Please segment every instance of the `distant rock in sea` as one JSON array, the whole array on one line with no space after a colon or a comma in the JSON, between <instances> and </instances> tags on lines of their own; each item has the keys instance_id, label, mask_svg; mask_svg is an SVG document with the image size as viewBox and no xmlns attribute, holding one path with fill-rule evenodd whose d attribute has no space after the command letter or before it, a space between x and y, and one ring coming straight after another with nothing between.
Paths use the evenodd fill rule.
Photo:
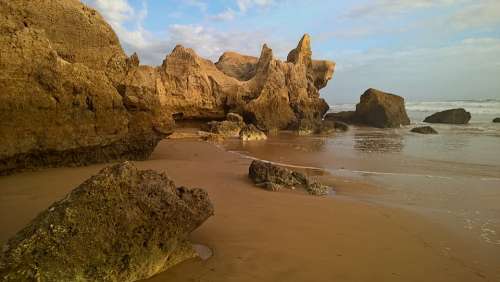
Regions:
<instances>
[{"instance_id":1,"label":"distant rock in sea","mask_svg":"<svg viewBox=\"0 0 500 282\"><path fill-rule=\"evenodd\" d=\"M466 124L470 121L471 117L471 114L464 109L462 108L458 108L460 109L451 109L436 113L426 118L425 118L424 122L431 123L457 124Z\"/></svg>"},{"instance_id":2,"label":"distant rock in sea","mask_svg":"<svg viewBox=\"0 0 500 282\"><path fill-rule=\"evenodd\" d=\"M403 98L394 94L386 93L376 89L370 88L360 97L360 103L357 104L356 111L352 111L336 113L330 113L325 116L325 119L332 120L336 120L344 122L365 125L380 128L394 128L410 124L410 120L405 109L405 103Z\"/></svg>"},{"instance_id":3,"label":"distant rock in sea","mask_svg":"<svg viewBox=\"0 0 500 282\"><path fill-rule=\"evenodd\" d=\"M190 189L183 187L176 187L174 183L166 174L148 170L139 170L130 163L126 162L103 169L80 185L63 199L53 204L39 215L27 226L9 240L0 256L0 281L133 281L146 279L183 261L198 256L188 239L188 235L215 212L206 192L200 189Z\"/></svg>"},{"instance_id":4,"label":"distant rock in sea","mask_svg":"<svg viewBox=\"0 0 500 282\"><path fill-rule=\"evenodd\" d=\"M495 118L493 121L493 123L500 123L500 118Z\"/></svg>"},{"instance_id":5,"label":"distant rock in sea","mask_svg":"<svg viewBox=\"0 0 500 282\"><path fill-rule=\"evenodd\" d=\"M423 126L421 127L417 127L412 129L411 132L422 134L438 134L438 132L433 128L429 126Z\"/></svg>"}]
</instances>

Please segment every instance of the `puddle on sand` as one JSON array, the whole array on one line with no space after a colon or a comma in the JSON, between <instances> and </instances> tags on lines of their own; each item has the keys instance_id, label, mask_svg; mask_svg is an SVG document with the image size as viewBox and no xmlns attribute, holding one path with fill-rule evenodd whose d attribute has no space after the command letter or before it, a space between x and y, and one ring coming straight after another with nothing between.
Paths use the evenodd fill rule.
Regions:
<instances>
[{"instance_id":1,"label":"puddle on sand","mask_svg":"<svg viewBox=\"0 0 500 282\"><path fill-rule=\"evenodd\" d=\"M202 260L208 260L213 254L212 250L208 247L204 245L198 244L192 244L193 248Z\"/></svg>"}]
</instances>

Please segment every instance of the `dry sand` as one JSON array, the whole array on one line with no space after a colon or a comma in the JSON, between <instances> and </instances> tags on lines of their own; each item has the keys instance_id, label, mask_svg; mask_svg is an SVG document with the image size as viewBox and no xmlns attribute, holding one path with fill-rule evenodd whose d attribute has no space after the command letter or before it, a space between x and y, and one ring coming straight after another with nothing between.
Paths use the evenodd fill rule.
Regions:
<instances>
[{"instance_id":1,"label":"dry sand","mask_svg":"<svg viewBox=\"0 0 500 282\"><path fill-rule=\"evenodd\" d=\"M192 241L209 246L214 252L213 257L205 261L199 260L187 261L147 281L394 281L499 281L467 259L466 253L452 254L441 242L449 242L453 236L446 230L417 216L399 210L378 206L341 196L320 198L292 192L272 193L256 187L246 178L250 160L222 150L210 144L191 140L163 140L154 152L151 160L137 163L139 167L166 171L175 180L176 184L203 188L208 191L217 213L192 234ZM60 168L18 174L0 178L0 244L4 242L11 236L30 221L40 211L62 197L84 180L99 170L103 164L81 168ZM349 189L355 188L351 182Z\"/></svg>"}]
</instances>

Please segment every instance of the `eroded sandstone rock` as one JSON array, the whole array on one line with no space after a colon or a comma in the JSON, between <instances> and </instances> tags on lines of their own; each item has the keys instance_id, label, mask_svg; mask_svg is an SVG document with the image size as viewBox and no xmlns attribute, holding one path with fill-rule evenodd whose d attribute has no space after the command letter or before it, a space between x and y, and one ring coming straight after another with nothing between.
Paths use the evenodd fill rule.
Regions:
<instances>
[{"instance_id":1,"label":"eroded sandstone rock","mask_svg":"<svg viewBox=\"0 0 500 282\"><path fill-rule=\"evenodd\" d=\"M188 235L214 213L206 191L175 186L174 182L165 174L149 170L138 170L131 163L125 162L104 169L84 182L62 200L55 203L41 213L27 226L9 240L0 256L0 281L134 281L148 278L180 262L197 256L188 240Z\"/></svg>"},{"instance_id":2,"label":"eroded sandstone rock","mask_svg":"<svg viewBox=\"0 0 500 282\"><path fill-rule=\"evenodd\" d=\"M139 160L147 158L160 140L172 132L173 125L170 116L165 113L155 92L143 93L141 85L123 92L123 81L128 73L138 65L138 58L125 55L114 32L98 13L75 0L52 0L30 1L13 0L0 2L0 117L0 175L18 170L49 166L82 165L113 160Z\"/></svg>"},{"instance_id":3,"label":"eroded sandstone rock","mask_svg":"<svg viewBox=\"0 0 500 282\"><path fill-rule=\"evenodd\" d=\"M458 109L451 109L436 113L428 117L423 122L432 123L456 124L466 124L470 121L471 117L471 114L464 109L460 108Z\"/></svg>"}]
</instances>

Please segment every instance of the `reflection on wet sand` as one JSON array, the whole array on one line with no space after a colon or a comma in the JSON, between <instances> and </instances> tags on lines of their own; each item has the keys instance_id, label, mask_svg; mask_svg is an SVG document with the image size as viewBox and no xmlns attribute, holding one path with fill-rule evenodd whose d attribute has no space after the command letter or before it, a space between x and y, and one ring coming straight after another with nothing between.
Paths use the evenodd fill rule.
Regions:
<instances>
[{"instance_id":1,"label":"reflection on wet sand","mask_svg":"<svg viewBox=\"0 0 500 282\"><path fill-rule=\"evenodd\" d=\"M404 137L400 134L389 134L386 132L356 132L353 139L355 144L353 146L355 150L363 152L379 152L383 153L388 152L393 152L397 153L402 151L404 147Z\"/></svg>"}]
</instances>

